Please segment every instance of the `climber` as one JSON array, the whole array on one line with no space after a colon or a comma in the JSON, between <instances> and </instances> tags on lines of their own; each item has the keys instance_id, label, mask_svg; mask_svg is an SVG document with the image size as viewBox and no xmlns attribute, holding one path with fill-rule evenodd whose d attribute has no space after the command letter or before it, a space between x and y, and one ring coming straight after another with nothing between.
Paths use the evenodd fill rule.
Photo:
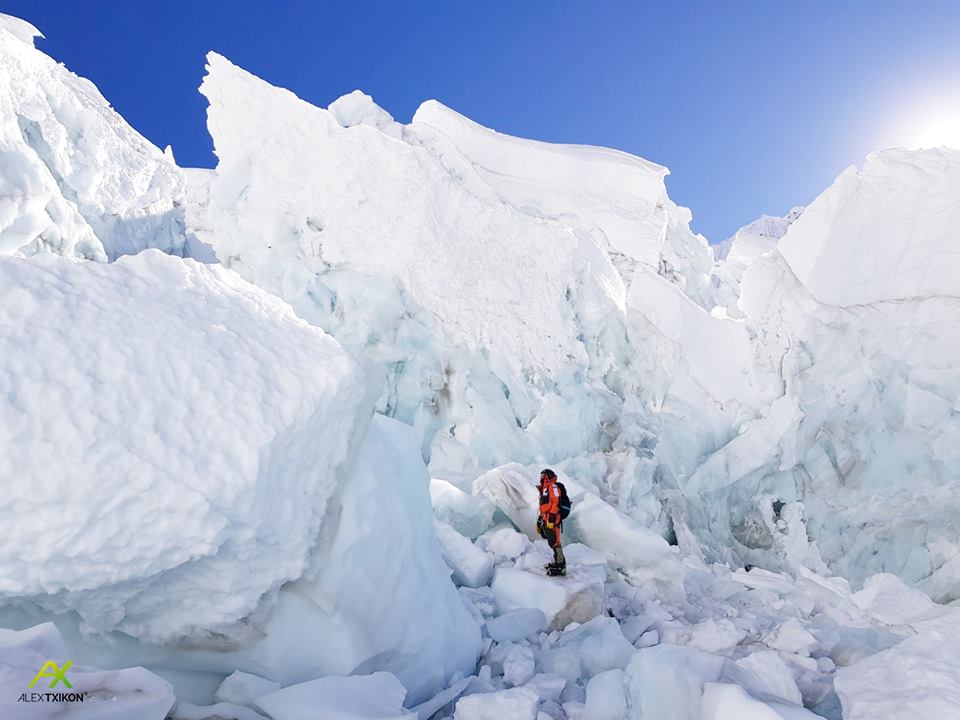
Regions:
<instances>
[{"instance_id":1,"label":"climber","mask_svg":"<svg viewBox=\"0 0 960 720\"><path fill-rule=\"evenodd\" d=\"M554 552L554 561L545 566L548 576L566 575L566 563L562 547L561 538L562 522L570 512L571 504L564 485L558 481L556 473L550 469L543 469L540 474L539 495L539 516L537 522L538 533L546 540Z\"/></svg>"}]
</instances>

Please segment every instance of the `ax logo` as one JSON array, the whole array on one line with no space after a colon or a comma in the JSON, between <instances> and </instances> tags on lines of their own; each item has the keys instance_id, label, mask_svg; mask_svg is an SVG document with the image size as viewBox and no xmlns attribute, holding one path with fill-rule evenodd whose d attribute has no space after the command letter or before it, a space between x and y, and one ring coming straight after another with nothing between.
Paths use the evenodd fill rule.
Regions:
<instances>
[{"instance_id":1,"label":"ax logo","mask_svg":"<svg viewBox=\"0 0 960 720\"><path fill-rule=\"evenodd\" d=\"M29 688L33 688L41 678L52 678L48 688L53 688L61 681L66 688L72 688L72 685L66 676L67 671L72 665L72 661L66 661L62 667L57 665L54 661L48 660L28 685Z\"/></svg>"}]
</instances>

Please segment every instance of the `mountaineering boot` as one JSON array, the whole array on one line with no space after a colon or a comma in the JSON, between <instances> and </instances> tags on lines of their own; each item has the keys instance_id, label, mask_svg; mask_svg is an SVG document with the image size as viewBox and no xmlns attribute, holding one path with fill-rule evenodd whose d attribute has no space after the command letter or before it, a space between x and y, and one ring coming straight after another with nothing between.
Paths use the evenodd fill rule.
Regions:
<instances>
[{"instance_id":1,"label":"mountaineering boot","mask_svg":"<svg viewBox=\"0 0 960 720\"><path fill-rule=\"evenodd\" d=\"M566 574L566 563L562 548L559 544L554 547L554 560L552 563L548 563L545 567L548 576L558 576Z\"/></svg>"}]
</instances>

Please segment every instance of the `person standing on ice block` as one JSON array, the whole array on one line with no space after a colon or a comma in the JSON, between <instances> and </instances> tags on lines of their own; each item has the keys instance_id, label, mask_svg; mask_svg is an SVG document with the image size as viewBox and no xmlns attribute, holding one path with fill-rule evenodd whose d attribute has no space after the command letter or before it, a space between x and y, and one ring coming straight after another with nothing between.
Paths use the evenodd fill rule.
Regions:
<instances>
[{"instance_id":1,"label":"person standing on ice block","mask_svg":"<svg viewBox=\"0 0 960 720\"><path fill-rule=\"evenodd\" d=\"M554 550L554 561L545 566L548 576L566 575L566 564L561 541L562 520L570 513L570 502L563 484L558 482L556 473L550 469L543 469L540 474L539 495L539 514L537 525L539 534L546 539L549 545Z\"/></svg>"}]
</instances>

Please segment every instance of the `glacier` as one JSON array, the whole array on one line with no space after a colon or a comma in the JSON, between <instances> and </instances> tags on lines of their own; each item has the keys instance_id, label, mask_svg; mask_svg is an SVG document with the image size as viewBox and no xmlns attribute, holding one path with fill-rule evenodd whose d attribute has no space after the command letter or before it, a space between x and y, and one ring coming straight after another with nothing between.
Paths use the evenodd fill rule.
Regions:
<instances>
[{"instance_id":1,"label":"glacier","mask_svg":"<svg viewBox=\"0 0 960 720\"><path fill-rule=\"evenodd\" d=\"M958 512L960 377L956 328L960 234L960 150L882 150L844 172L815 200L781 218L764 216L713 248L690 228L692 214L668 198L664 166L611 149L541 142L499 134L430 99L403 124L359 90L318 108L210 52L201 89L218 167L184 169L125 122L94 87L32 46L39 30L0 14L0 419L0 474L7 494L0 556L0 707L20 691L42 653L74 658L87 691L111 704L46 708L77 719L135 712L142 718L283 720L319 705L344 718L623 720L770 718L953 717L960 706L960 666L950 653L960 582ZM554 466L575 502L565 529L569 576L546 578L547 547L534 530L538 469Z\"/></svg>"}]
</instances>

